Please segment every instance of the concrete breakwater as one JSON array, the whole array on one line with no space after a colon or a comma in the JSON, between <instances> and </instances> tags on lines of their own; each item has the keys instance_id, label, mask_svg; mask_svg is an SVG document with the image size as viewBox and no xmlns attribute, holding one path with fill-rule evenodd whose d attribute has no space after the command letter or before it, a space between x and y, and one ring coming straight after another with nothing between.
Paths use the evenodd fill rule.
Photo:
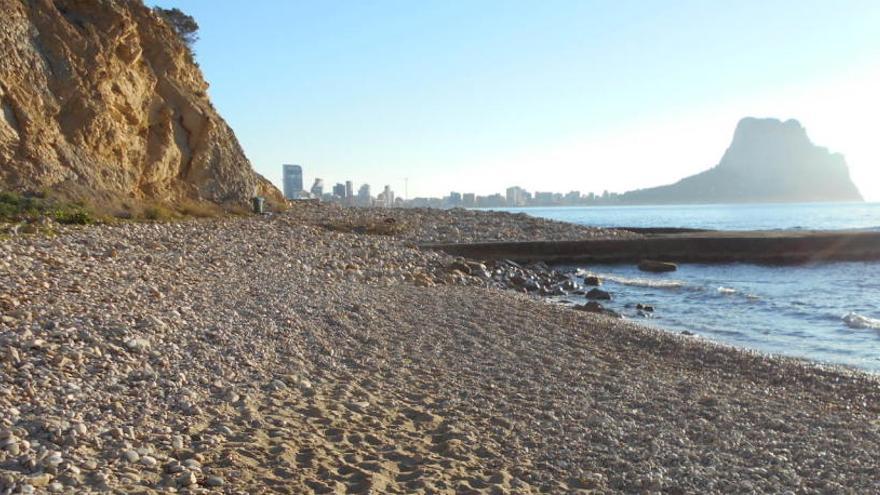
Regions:
<instances>
[{"instance_id":1,"label":"concrete breakwater","mask_svg":"<svg viewBox=\"0 0 880 495\"><path fill-rule=\"evenodd\" d=\"M441 250L449 254L482 260L505 259L525 261L604 263L635 262L644 259L651 259L680 262L743 262L766 263L800 263L820 261L857 261L880 260L880 232L854 231L742 231L734 232L707 231L670 234L645 235L639 238L550 241L456 243L439 243L421 244L422 248Z\"/></svg>"}]
</instances>

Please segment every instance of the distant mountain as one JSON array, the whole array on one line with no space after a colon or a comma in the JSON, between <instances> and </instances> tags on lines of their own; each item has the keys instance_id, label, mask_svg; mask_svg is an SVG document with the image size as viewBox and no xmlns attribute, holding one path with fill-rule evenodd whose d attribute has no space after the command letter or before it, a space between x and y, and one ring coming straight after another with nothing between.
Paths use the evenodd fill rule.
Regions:
<instances>
[{"instance_id":1,"label":"distant mountain","mask_svg":"<svg viewBox=\"0 0 880 495\"><path fill-rule=\"evenodd\" d=\"M707 203L845 201L864 201L851 179L844 157L812 143L800 123L796 120L760 119L748 117L738 123L732 143L717 166L669 185L627 192L619 197L625 203Z\"/></svg>"}]
</instances>

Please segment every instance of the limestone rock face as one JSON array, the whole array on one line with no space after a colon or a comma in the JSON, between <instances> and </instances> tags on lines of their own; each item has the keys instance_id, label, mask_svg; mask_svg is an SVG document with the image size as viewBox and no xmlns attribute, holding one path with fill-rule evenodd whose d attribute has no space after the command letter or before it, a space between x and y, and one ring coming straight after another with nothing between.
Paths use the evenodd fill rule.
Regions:
<instances>
[{"instance_id":1,"label":"limestone rock face","mask_svg":"<svg viewBox=\"0 0 880 495\"><path fill-rule=\"evenodd\" d=\"M207 95L208 85L184 44L165 21L137 0L0 0L3 19L0 23L0 187L21 190L48 190L76 197L115 198L169 202L188 199L227 203L243 203L256 193L280 200L280 192L253 170L231 129L214 109Z\"/></svg>"},{"instance_id":2,"label":"limestone rock face","mask_svg":"<svg viewBox=\"0 0 880 495\"><path fill-rule=\"evenodd\" d=\"M714 203L737 202L862 201L862 196L850 178L848 168L843 156L813 144L801 124L795 120L782 121L775 119L744 118L738 124L731 144L717 166L671 185L628 192L620 197L624 202L637 203Z\"/></svg>"}]
</instances>

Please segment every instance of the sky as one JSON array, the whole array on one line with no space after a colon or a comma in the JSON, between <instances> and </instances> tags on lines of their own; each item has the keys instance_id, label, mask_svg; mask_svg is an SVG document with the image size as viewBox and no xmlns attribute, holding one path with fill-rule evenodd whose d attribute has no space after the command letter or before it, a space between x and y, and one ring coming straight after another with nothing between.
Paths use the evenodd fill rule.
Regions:
<instances>
[{"instance_id":1,"label":"sky","mask_svg":"<svg viewBox=\"0 0 880 495\"><path fill-rule=\"evenodd\" d=\"M256 170L280 186L282 163L302 164L307 188L316 176L324 179L326 189L336 182L370 183L375 192L387 183L401 196L443 196L452 191L491 194L516 184L532 191L619 192L669 183L717 164L730 142L738 119L747 116L800 120L814 143L845 155L853 178L867 200L880 200L880 0L748 0L604 1L376 0L298 1L284 0L160 0L149 4L178 8L194 16L201 27L195 55L211 86L210 97L236 134Z\"/></svg>"}]
</instances>

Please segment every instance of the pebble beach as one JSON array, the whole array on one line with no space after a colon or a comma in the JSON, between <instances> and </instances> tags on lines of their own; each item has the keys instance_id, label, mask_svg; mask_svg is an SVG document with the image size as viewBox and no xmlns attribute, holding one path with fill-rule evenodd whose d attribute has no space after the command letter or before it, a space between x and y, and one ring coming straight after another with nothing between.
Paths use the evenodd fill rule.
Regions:
<instances>
[{"instance_id":1,"label":"pebble beach","mask_svg":"<svg viewBox=\"0 0 880 495\"><path fill-rule=\"evenodd\" d=\"M55 234L13 235L0 240L0 494L13 493L488 493L880 493L880 382L875 375L750 352L641 326L627 320L552 304L540 295L564 289L551 269L492 264L420 249L418 243L506 240L565 240L638 236L630 232L593 228L498 212L356 209L297 203L289 211L265 216L57 228Z\"/></svg>"}]
</instances>

